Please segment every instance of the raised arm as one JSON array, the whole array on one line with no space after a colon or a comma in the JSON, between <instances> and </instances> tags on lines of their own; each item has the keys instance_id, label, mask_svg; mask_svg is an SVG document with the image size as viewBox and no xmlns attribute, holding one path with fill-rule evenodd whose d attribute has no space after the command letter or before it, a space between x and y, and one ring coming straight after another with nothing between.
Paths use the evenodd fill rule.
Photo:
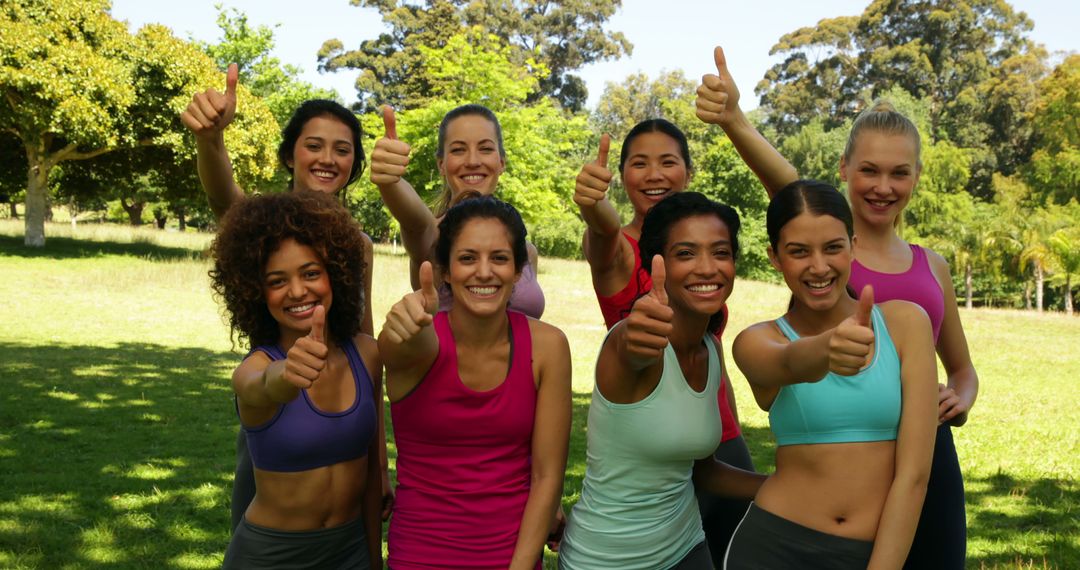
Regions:
<instances>
[{"instance_id":1,"label":"raised arm","mask_svg":"<svg viewBox=\"0 0 1080 570\"><path fill-rule=\"evenodd\" d=\"M789 341L770 322L758 323L740 333L733 343L733 355L737 365L749 382L760 407L767 410L780 387L787 385L819 381L829 372L845 375L854 375L865 365L874 341L874 334L870 326L870 317L873 304L873 290L867 285L860 296L856 312L834 328L820 334Z\"/></svg>"},{"instance_id":2,"label":"raised arm","mask_svg":"<svg viewBox=\"0 0 1080 570\"><path fill-rule=\"evenodd\" d=\"M696 114L703 122L719 125L727 135L744 161L760 180L771 198L777 192L789 183L799 178L797 171L748 120L738 104L740 93L727 67L725 56L722 47L716 47L713 54L718 74L705 74L697 91Z\"/></svg>"},{"instance_id":3,"label":"raised arm","mask_svg":"<svg viewBox=\"0 0 1080 570\"><path fill-rule=\"evenodd\" d=\"M666 278L663 258L657 254L651 261L653 286L649 292L635 302L628 317L615 326L602 346L596 369L596 382L601 393L607 400L617 403L630 403L638 401L653 390L663 371L664 353L673 329L673 310L669 307L665 283Z\"/></svg>"},{"instance_id":4,"label":"raised arm","mask_svg":"<svg viewBox=\"0 0 1080 570\"><path fill-rule=\"evenodd\" d=\"M438 339L433 326L433 319L438 310L438 296L434 284L431 262L425 261L420 268L419 275L422 288L407 295L390 309L378 340L379 353L386 370L387 395L391 402L395 402L411 392L430 368L439 352Z\"/></svg>"},{"instance_id":5,"label":"raised arm","mask_svg":"<svg viewBox=\"0 0 1080 570\"><path fill-rule=\"evenodd\" d=\"M561 499L571 425L572 398L571 393L571 379L572 371L570 350L566 337L556 328L538 321L530 321L534 342L533 358L538 358L538 376L537 399L531 449L531 483L510 568L526 570L534 568L542 553L552 522Z\"/></svg>"},{"instance_id":6,"label":"raised arm","mask_svg":"<svg viewBox=\"0 0 1080 570\"><path fill-rule=\"evenodd\" d=\"M900 569L906 559L914 536L925 495L933 451L936 428L936 367L929 319L921 308L906 302L896 301L883 305L883 310L894 340L901 362L902 411L896 444L894 476L880 518L868 569Z\"/></svg>"},{"instance_id":7,"label":"raised arm","mask_svg":"<svg viewBox=\"0 0 1080 570\"><path fill-rule=\"evenodd\" d=\"M948 422L956 428L967 422L969 412L977 399L979 380L971 358L969 348L960 318L948 263L939 255L931 251L926 251L931 267L944 292L944 316L937 343L936 350L943 364L947 379L939 392L939 402L938 417L940 423Z\"/></svg>"},{"instance_id":8,"label":"raised arm","mask_svg":"<svg viewBox=\"0 0 1080 570\"><path fill-rule=\"evenodd\" d=\"M235 182L232 166L224 140L224 131L234 119L236 108L236 88L238 81L238 69L236 64L231 64L227 70L225 94L220 93L211 88L204 92L196 93L188 107L181 115L181 121L195 134L197 153L197 166L201 183L207 195L210 207L219 220L237 200L244 198L243 192Z\"/></svg>"},{"instance_id":9,"label":"raised arm","mask_svg":"<svg viewBox=\"0 0 1080 570\"><path fill-rule=\"evenodd\" d=\"M583 252L590 266L594 284L600 293L606 295L618 291L631 277L632 263L620 263L633 258L633 253L621 251L630 246L622 234L619 215L609 200L607 193L613 174L607 167L611 137L605 133L601 138L596 160L583 166L576 180L573 200L577 205L587 226L583 239Z\"/></svg>"},{"instance_id":10,"label":"raised arm","mask_svg":"<svg viewBox=\"0 0 1080 570\"><path fill-rule=\"evenodd\" d=\"M370 169L372 182L377 186L384 203L399 223L403 244L411 260L411 266L418 269L421 263L427 260L437 235L437 228L435 218L430 210L413 188L403 177L409 163L410 146L397 138L395 113L391 107L383 106L385 136L377 141L372 152ZM413 288L419 288L416 271L410 270L410 278Z\"/></svg>"}]
</instances>

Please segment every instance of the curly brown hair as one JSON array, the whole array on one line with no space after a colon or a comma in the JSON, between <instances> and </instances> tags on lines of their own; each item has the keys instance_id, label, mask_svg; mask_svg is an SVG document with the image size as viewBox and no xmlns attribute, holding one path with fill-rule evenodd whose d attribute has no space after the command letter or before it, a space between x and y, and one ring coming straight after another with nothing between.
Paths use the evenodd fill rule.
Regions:
<instances>
[{"instance_id":1,"label":"curly brown hair","mask_svg":"<svg viewBox=\"0 0 1080 570\"><path fill-rule=\"evenodd\" d=\"M338 342L357 335L363 314L364 242L361 230L348 211L329 194L320 192L293 191L251 197L234 205L223 219L218 233L210 248L215 264L209 272L214 293L223 303L232 332L233 342L247 340L250 347L278 343L280 335L279 326L267 308L264 292L264 271L266 262L284 240L292 239L315 250L325 265L332 289L333 301L326 318L329 335Z\"/></svg>"}]
</instances>

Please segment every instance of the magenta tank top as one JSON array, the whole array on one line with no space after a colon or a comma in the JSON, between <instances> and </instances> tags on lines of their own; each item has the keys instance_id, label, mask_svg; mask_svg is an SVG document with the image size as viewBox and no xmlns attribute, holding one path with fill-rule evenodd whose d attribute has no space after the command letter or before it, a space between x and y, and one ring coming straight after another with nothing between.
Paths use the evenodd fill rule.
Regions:
<instances>
[{"instance_id":1,"label":"magenta tank top","mask_svg":"<svg viewBox=\"0 0 1080 570\"><path fill-rule=\"evenodd\" d=\"M532 341L527 317L519 312L507 311L511 333L511 363L505 380L492 390L481 392L470 389L460 380L455 343L446 311L437 314L433 323L439 340L439 355L416 389L390 406L397 448L397 489L395 505L388 532L388 566L397 570L424 569L505 569L510 564L531 485L531 445L537 395L532 369Z\"/></svg>"},{"instance_id":2,"label":"magenta tank top","mask_svg":"<svg viewBox=\"0 0 1080 570\"><path fill-rule=\"evenodd\" d=\"M545 306L545 298L537 277L535 270L527 261L522 269L521 277L515 285L509 301L508 308L539 320L542 316ZM443 286L438 289L440 311L448 311L453 303L452 293L448 286Z\"/></svg>"},{"instance_id":3,"label":"magenta tank top","mask_svg":"<svg viewBox=\"0 0 1080 570\"><path fill-rule=\"evenodd\" d=\"M900 273L883 273L866 268L856 260L853 261L849 283L857 296L865 285L869 284L873 286L875 304L892 300L903 300L915 303L923 308L931 321L934 341L936 346L944 314L944 296L943 291L929 264L925 249L911 243L912 263L907 271Z\"/></svg>"}]
</instances>

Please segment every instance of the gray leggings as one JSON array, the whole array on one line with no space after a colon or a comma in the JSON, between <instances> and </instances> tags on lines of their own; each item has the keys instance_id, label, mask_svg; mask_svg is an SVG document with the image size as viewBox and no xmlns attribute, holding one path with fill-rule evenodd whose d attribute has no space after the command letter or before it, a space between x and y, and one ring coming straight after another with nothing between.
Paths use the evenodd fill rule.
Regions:
<instances>
[{"instance_id":1,"label":"gray leggings","mask_svg":"<svg viewBox=\"0 0 1080 570\"><path fill-rule=\"evenodd\" d=\"M331 570L370 570L370 562L362 517L338 527L308 531L285 531L253 525L245 519L236 527L224 558L222 569L227 570L237 569L254 570L292 569Z\"/></svg>"}]
</instances>

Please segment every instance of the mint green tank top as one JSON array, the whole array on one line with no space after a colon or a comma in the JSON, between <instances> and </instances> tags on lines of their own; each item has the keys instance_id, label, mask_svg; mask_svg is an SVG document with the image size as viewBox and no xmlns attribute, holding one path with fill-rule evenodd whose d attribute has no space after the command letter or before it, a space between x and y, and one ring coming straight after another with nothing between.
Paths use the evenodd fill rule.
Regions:
<instances>
[{"instance_id":1,"label":"mint green tank top","mask_svg":"<svg viewBox=\"0 0 1080 570\"><path fill-rule=\"evenodd\" d=\"M587 466L581 497L573 509L560 550L560 569L644 569L653 570L671 567L705 538L691 479L694 460L711 456L721 441L721 420L716 402L720 384L721 362L711 334L703 338L708 351L708 374L706 387L702 393L695 392L686 382L673 349L669 344L664 353L664 369L658 385L644 400L630 404L609 403L595 387L589 412L587 434Z\"/></svg>"},{"instance_id":2,"label":"mint green tank top","mask_svg":"<svg viewBox=\"0 0 1080 570\"><path fill-rule=\"evenodd\" d=\"M872 309L872 327L875 334L875 349L871 364L853 376L843 376L830 372L819 381L788 385L781 388L769 411L770 426L779 446L790 445L896 440L901 411L901 371L899 358L879 307L875 305ZM800 337L782 316L775 321L785 336L793 341Z\"/></svg>"}]
</instances>

